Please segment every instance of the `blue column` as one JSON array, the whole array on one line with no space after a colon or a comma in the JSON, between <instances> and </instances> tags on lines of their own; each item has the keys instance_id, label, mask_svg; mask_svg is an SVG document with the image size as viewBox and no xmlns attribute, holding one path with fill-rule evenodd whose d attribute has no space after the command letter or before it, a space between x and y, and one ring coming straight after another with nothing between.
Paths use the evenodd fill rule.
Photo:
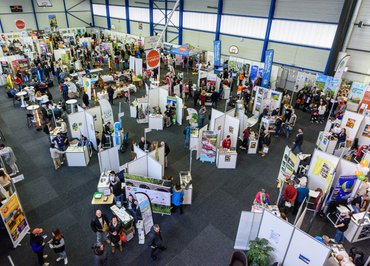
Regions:
<instances>
[{"instance_id":1,"label":"blue column","mask_svg":"<svg viewBox=\"0 0 370 266\"><path fill-rule=\"evenodd\" d=\"M69 28L69 23L67 10L66 5L66 0L63 0L64 9L65 15L66 20L67 28Z\"/></svg>"},{"instance_id":2,"label":"blue column","mask_svg":"<svg viewBox=\"0 0 370 266\"><path fill-rule=\"evenodd\" d=\"M0 21L0 25L1 33L4 33L3 24L2 26L1 18Z\"/></svg>"},{"instance_id":3,"label":"blue column","mask_svg":"<svg viewBox=\"0 0 370 266\"><path fill-rule=\"evenodd\" d=\"M38 29L39 31L39 27L36 13L35 9L34 2L35 1L31 0L32 7L35 21L37 31Z\"/></svg>"},{"instance_id":4,"label":"blue column","mask_svg":"<svg viewBox=\"0 0 370 266\"><path fill-rule=\"evenodd\" d=\"M276 0L271 0L270 5L268 20L265 37L263 45L262 53L261 58L261 62L264 62L265 60L265 53L267 49L268 45L271 28L272 22L274 15L276 3Z\"/></svg>"},{"instance_id":5,"label":"blue column","mask_svg":"<svg viewBox=\"0 0 370 266\"><path fill-rule=\"evenodd\" d=\"M92 0L90 0L90 4L91 14L92 21L91 26L94 27L95 27L95 23L94 16L93 7Z\"/></svg>"},{"instance_id":6,"label":"blue column","mask_svg":"<svg viewBox=\"0 0 370 266\"><path fill-rule=\"evenodd\" d=\"M150 29L150 36L154 36L154 28L153 13L153 7L154 3L153 5L154 0L149 0L149 13Z\"/></svg>"},{"instance_id":7,"label":"blue column","mask_svg":"<svg viewBox=\"0 0 370 266\"><path fill-rule=\"evenodd\" d=\"M216 32L215 39L217 41L219 40L220 32L221 22L223 6L223 0L218 0L218 4L217 17Z\"/></svg>"},{"instance_id":8,"label":"blue column","mask_svg":"<svg viewBox=\"0 0 370 266\"><path fill-rule=\"evenodd\" d=\"M107 25L108 30L112 29L111 28L110 12L109 7L109 0L105 0L106 9L106 13Z\"/></svg>"},{"instance_id":9,"label":"blue column","mask_svg":"<svg viewBox=\"0 0 370 266\"><path fill-rule=\"evenodd\" d=\"M179 22L178 39L178 44L181 45L182 45L183 41L183 14L184 0L180 0L179 5Z\"/></svg>"},{"instance_id":10,"label":"blue column","mask_svg":"<svg viewBox=\"0 0 370 266\"><path fill-rule=\"evenodd\" d=\"M167 0L165 0L165 24L167 24L168 19L167 15L168 9L168 4ZM167 30L168 26L165 31L165 42L169 41L168 40L167 35Z\"/></svg>"},{"instance_id":11,"label":"blue column","mask_svg":"<svg viewBox=\"0 0 370 266\"><path fill-rule=\"evenodd\" d=\"M125 0L125 6L126 22L126 30L129 35L130 33L130 23L129 8L129 0Z\"/></svg>"}]
</instances>

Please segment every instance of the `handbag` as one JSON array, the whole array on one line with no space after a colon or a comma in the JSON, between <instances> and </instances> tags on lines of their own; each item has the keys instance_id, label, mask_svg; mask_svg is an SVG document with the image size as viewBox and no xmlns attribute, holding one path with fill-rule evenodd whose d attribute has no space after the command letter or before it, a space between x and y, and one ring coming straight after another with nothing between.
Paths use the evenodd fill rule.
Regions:
<instances>
[{"instance_id":1,"label":"handbag","mask_svg":"<svg viewBox=\"0 0 370 266\"><path fill-rule=\"evenodd\" d=\"M126 236L124 232L121 232L119 236L121 242L122 241L124 243L128 242L127 241Z\"/></svg>"}]
</instances>

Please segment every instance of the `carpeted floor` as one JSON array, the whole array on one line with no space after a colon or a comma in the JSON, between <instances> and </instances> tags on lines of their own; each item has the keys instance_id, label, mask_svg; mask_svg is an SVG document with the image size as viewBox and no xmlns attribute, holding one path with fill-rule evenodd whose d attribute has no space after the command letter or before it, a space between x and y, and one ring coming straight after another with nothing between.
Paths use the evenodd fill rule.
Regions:
<instances>
[{"instance_id":1,"label":"carpeted floor","mask_svg":"<svg viewBox=\"0 0 370 266\"><path fill-rule=\"evenodd\" d=\"M264 159L258 155L249 155L240 149L236 170L218 170L215 165L194 160L192 165L193 185L193 205L185 207L183 216L178 213L171 216L154 215L154 221L161 225L162 233L168 248L159 255L159 259L153 263L150 257L150 248L146 245L139 245L137 236L125 246L124 251L111 255L108 246L109 265L227 265L231 256L241 211L250 209L256 192L261 188L265 188L274 202L277 198L276 179L285 145L292 145L294 134L289 140L284 137L273 138L269 153ZM6 139L6 144L13 148L18 160L18 165L25 177L23 181L16 184L17 190L31 227L42 227L49 236L54 228L59 228L64 232L70 265L92 265L93 252L90 248L96 237L90 228L90 221L94 216L94 208L90 203L93 194L96 190L99 174L98 158L95 153L91 159L89 166L84 168L64 166L55 172L50 156L47 136L43 133L27 127L25 110L14 106L1 88L0 99L0 127ZM169 166L164 174L178 177L178 172L189 168L189 151L183 147L183 126L176 125L159 132L154 131L148 134L148 140L163 140L167 142L171 150L169 157ZM30 266L37 265L36 255L32 254L28 237L23 240L21 246L13 250L6 231L0 230L0 265L10 265L7 259L9 254L17 266ZM298 111L298 121L295 129L302 127L305 133L304 152L309 154L313 151L318 133L323 126L309 123L307 114ZM143 133L146 126L138 124L126 115L124 119L124 128L130 133L130 138L138 140ZM317 217L309 234L315 235L324 233L334 237L334 229L326 222ZM56 256L47 246L45 250L50 257L49 261L56 265ZM121 155L121 164L126 163L129 157L128 152ZM368 240L359 244L365 251L369 251ZM55 88L51 90L55 98L60 98L60 92ZM123 104L124 114L129 114L128 104ZM114 113L117 113L119 100L115 100ZM224 101L218 105L218 110L224 110ZM110 215L108 208L101 209ZM294 221L294 217L290 217L290 222ZM142 89L138 94L144 94ZM188 106L192 107L192 100Z\"/></svg>"}]
</instances>

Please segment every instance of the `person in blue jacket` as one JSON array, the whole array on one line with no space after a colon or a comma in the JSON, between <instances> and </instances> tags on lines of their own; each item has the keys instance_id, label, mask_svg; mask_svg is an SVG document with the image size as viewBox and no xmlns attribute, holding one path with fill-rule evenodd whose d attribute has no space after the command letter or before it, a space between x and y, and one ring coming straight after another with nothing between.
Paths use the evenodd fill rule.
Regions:
<instances>
[{"instance_id":1,"label":"person in blue jacket","mask_svg":"<svg viewBox=\"0 0 370 266\"><path fill-rule=\"evenodd\" d=\"M179 206L180 212L180 214L183 214L183 207L182 203L183 201L184 193L183 189L180 184L176 184L176 185L172 190L172 212L176 212L176 211Z\"/></svg>"},{"instance_id":2,"label":"person in blue jacket","mask_svg":"<svg viewBox=\"0 0 370 266\"><path fill-rule=\"evenodd\" d=\"M45 245L44 237L41 235L43 231L43 229L41 228L35 228L32 232L32 233L30 237L30 244L33 252L37 254L39 266L40 265L48 266L50 264L47 262L45 262L45 260L48 256L43 254L44 249Z\"/></svg>"},{"instance_id":3,"label":"person in blue jacket","mask_svg":"<svg viewBox=\"0 0 370 266\"><path fill-rule=\"evenodd\" d=\"M301 181L300 183L300 187L297 188L298 195L295 202L294 207L293 214L297 214L299 208L304 201L308 196L309 192L309 190L307 187L307 186L306 182Z\"/></svg>"}]
</instances>

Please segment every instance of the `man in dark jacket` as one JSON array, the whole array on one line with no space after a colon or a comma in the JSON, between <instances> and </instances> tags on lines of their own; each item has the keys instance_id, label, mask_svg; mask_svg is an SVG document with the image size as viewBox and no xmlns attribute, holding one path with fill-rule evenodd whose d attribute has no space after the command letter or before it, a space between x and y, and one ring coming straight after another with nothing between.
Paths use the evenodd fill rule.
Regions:
<instances>
[{"instance_id":1,"label":"man in dark jacket","mask_svg":"<svg viewBox=\"0 0 370 266\"><path fill-rule=\"evenodd\" d=\"M43 229L41 228L35 228L32 232L31 236L30 237L30 244L32 248L32 251L37 254L39 266L40 265L48 266L50 263L45 262L45 260L43 260L49 256L47 255L43 255L43 253L45 245L44 239L42 235Z\"/></svg>"},{"instance_id":2,"label":"man in dark jacket","mask_svg":"<svg viewBox=\"0 0 370 266\"><path fill-rule=\"evenodd\" d=\"M164 250L167 248L163 245L163 239L161 235L161 231L159 226L158 224L154 224L149 235L149 245L151 248L151 258L154 260L158 259L157 258L157 256L153 254L158 250L158 249L163 251Z\"/></svg>"},{"instance_id":3,"label":"man in dark jacket","mask_svg":"<svg viewBox=\"0 0 370 266\"><path fill-rule=\"evenodd\" d=\"M165 160L164 164L165 162L165 167L169 166L168 165L168 156L170 152L170 148L169 148L168 144L163 141L161 143L161 147L165 146L164 147L165 156Z\"/></svg>"},{"instance_id":4,"label":"man in dark jacket","mask_svg":"<svg viewBox=\"0 0 370 266\"><path fill-rule=\"evenodd\" d=\"M116 175L114 171L111 171L109 177L110 181L110 185L112 192L114 196L114 201L116 205L122 204L123 202L122 190L121 186L121 182L117 176Z\"/></svg>"},{"instance_id":5,"label":"man in dark jacket","mask_svg":"<svg viewBox=\"0 0 370 266\"><path fill-rule=\"evenodd\" d=\"M94 266L107 266L108 264L107 252L106 252L103 244L99 244L94 247L95 258L94 256Z\"/></svg>"},{"instance_id":6,"label":"man in dark jacket","mask_svg":"<svg viewBox=\"0 0 370 266\"><path fill-rule=\"evenodd\" d=\"M301 153L302 153L303 136L303 132L302 128L299 128L298 130L298 134L297 134L294 142L292 143L294 144L291 150L293 152L297 147L298 149L300 154Z\"/></svg>"},{"instance_id":7,"label":"man in dark jacket","mask_svg":"<svg viewBox=\"0 0 370 266\"><path fill-rule=\"evenodd\" d=\"M110 85L107 90L109 101L112 106L113 104L114 90L111 85Z\"/></svg>"},{"instance_id":8,"label":"man in dark jacket","mask_svg":"<svg viewBox=\"0 0 370 266\"><path fill-rule=\"evenodd\" d=\"M85 107L89 107L89 98L86 92L84 92L82 98L83 104L84 102Z\"/></svg>"},{"instance_id":9,"label":"man in dark jacket","mask_svg":"<svg viewBox=\"0 0 370 266\"><path fill-rule=\"evenodd\" d=\"M108 243L109 243L108 236L108 229L109 221L107 216L101 212L102 211L98 209L96 212L96 215L94 219L92 220L90 225L92 230L96 233L97 241L97 243L102 243L101 241L102 239Z\"/></svg>"}]
</instances>

